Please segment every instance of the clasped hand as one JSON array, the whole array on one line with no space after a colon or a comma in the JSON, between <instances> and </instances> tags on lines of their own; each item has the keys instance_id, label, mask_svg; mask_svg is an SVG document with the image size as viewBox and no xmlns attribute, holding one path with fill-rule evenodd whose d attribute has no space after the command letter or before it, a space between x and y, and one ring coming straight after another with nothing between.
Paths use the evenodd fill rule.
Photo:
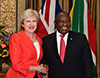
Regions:
<instances>
[{"instance_id":1,"label":"clasped hand","mask_svg":"<svg viewBox=\"0 0 100 78\"><path fill-rule=\"evenodd\" d=\"M44 64L41 64L40 66L39 64L40 70L39 72L44 75L46 75L48 71L49 67L48 69L48 65Z\"/></svg>"}]
</instances>

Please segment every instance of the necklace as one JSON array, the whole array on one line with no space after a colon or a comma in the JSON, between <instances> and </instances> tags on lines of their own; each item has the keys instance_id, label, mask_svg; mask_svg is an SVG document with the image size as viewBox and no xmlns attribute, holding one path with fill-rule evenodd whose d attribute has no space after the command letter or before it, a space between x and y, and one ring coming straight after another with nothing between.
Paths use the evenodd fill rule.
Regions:
<instances>
[{"instance_id":1,"label":"necklace","mask_svg":"<svg viewBox=\"0 0 100 78\"><path fill-rule=\"evenodd\" d=\"M36 40L36 38L34 34L34 40L32 40L33 44Z\"/></svg>"}]
</instances>

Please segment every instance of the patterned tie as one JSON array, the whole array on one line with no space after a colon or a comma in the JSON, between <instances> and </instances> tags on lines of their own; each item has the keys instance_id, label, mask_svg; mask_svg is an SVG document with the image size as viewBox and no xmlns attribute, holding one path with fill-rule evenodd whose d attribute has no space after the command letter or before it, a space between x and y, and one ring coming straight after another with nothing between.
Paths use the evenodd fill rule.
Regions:
<instances>
[{"instance_id":1,"label":"patterned tie","mask_svg":"<svg viewBox=\"0 0 100 78\"><path fill-rule=\"evenodd\" d=\"M61 36L60 49L60 57L63 64L64 62L65 50L66 47L65 44L63 37L66 35L59 35Z\"/></svg>"}]
</instances>

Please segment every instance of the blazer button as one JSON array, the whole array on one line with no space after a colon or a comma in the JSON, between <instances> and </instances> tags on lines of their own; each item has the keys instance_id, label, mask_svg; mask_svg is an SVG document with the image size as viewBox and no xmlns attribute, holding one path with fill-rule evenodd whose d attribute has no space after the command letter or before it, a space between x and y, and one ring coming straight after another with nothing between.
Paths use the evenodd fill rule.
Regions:
<instances>
[{"instance_id":1,"label":"blazer button","mask_svg":"<svg viewBox=\"0 0 100 78\"><path fill-rule=\"evenodd\" d=\"M37 59L34 60L37 61Z\"/></svg>"}]
</instances>

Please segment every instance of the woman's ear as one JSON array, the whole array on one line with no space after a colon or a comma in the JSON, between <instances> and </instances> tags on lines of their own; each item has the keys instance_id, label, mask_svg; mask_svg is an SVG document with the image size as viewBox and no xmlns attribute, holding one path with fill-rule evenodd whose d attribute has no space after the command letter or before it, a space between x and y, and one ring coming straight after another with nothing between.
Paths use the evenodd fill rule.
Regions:
<instances>
[{"instance_id":1,"label":"woman's ear","mask_svg":"<svg viewBox=\"0 0 100 78\"><path fill-rule=\"evenodd\" d=\"M22 25L23 28L24 26L24 24L20 24Z\"/></svg>"}]
</instances>

